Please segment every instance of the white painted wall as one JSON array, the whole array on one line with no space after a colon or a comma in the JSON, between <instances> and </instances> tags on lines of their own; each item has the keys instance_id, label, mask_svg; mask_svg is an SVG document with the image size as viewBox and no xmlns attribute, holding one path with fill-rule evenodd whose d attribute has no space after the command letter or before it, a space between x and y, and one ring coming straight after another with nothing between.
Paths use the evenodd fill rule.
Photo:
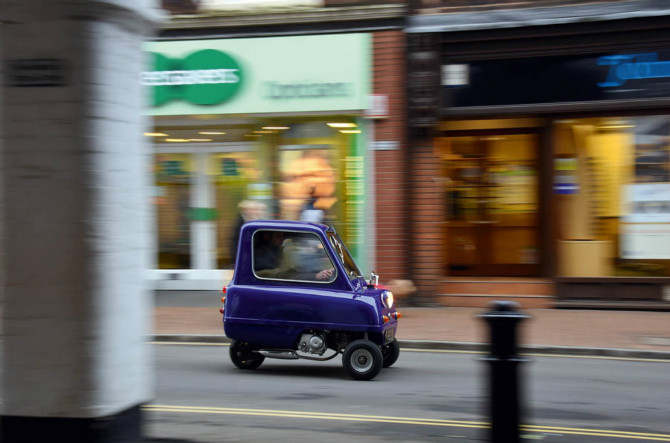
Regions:
<instances>
[{"instance_id":1,"label":"white painted wall","mask_svg":"<svg viewBox=\"0 0 670 443\"><path fill-rule=\"evenodd\" d=\"M44 417L94 417L114 414L152 399L151 356L144 337L151 329L151 296L145 279L152 226L148 202L151 150L142 135L147 122L142 116L144 97L137 79L144 66L141 46L156 14L154 0L100 1L4 0L1 18L11 24L2 26L0 53L4 60L59 59L67 65L65 85L41 87L2 87L2 167L3 189L2 225L6 274L3 283L3 414L10 415Z\"/></svg>"}]
</instances>

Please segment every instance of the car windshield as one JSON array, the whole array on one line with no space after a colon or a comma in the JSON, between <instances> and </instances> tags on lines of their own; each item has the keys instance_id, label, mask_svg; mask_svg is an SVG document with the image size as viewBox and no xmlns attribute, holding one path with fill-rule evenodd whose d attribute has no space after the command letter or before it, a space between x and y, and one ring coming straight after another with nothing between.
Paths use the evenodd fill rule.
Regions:
<instances>
[{"instance_id":1,"label":"car windshield","mask_svg":"<svg viewBox=\"0 0 670 443\"><path fill-rule=\"evenodd\" d=\"M342 264L349 278L353 278L362 277L362 273L357 266L344 243L335 231L327 231L328 239L334 250L338 259Z\"/></svg>"}]
</instances>

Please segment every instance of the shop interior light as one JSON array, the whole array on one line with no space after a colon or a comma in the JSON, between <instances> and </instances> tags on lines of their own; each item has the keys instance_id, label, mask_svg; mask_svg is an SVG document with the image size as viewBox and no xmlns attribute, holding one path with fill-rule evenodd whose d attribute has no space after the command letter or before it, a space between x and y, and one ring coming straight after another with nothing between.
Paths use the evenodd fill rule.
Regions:
<instances>
[{"instance_id":1,"label":"shop interior light","mask_svg":"<svg viewBox=\"0 0 670 443\"><path fill-rule=\"evenodd\" d=\"M256 131L252 131L256 134L271 134L275 131L265 130L254 130Z\"/></svg>"},{"instance_id":2,"label":"shop interior light","mask_svg":"<svg viewBox=\"0 0 670 443\"><path fill-rule=\"evenodd\" d=\"M169 135L167 134L158 132L154 133L150 132L147 132L143 134L149 137L165 137Z\"/></svg>"},{"instance_id":3,"label":"shop interior light","mask_svg":"<svg viewBox=\"0 0 670 443\"><path fill-rule=\"evenodd\" d=\"M636 126L634 125L601 125L603 126L598 126L598 129L612 130L613 129L626 129L633 128Z\"/></svg>"},{"instance_id":4,"label":"shop interior light","mask_svg":"<svg viewBox=\"0 0 670 443\"><path fill-rule=\"evenodd\" d=\"M263 130L284 130L291 129L287 126L269 126L265 127L262 127Z\"/></svg>"},{"instance_id":5,"label":"shop interior light","mask_svg":"<svg viewBox=\"0 0 670 443\"><path fill-rule=\"evenodd\" d=\"M225 135L226 133L227 132L217 131L201 131L197 133L203 135Z\"/></svg>"},{"instance_id":6,"label":"shop interior light","mask_svg":"<svg viewBox=\"0 0 670 443\"><path fill-rule=\"evenodd\" d=\"M360 134L361 132L361 130L341 130L338 132L345 134Z\"/></svg>"},{"instance_id":7,"label":"shop interior light","mask_svg":"<svg viewBox=\"0 0 670 443\"><path fill-rule=\"evenodd\" d=\"M188 140L194 142L212 142L213 140L214 139L204 138L192 138Z\"/></svg>"},{"instance_id":8,"label":"shop interior light","mask_svg":"<svg viewBox=\"0 0 670 443\"><path fill-rule=\"evenodd\" d=\"M355 128L358 126L354 123L327 123L328 126L332 128Z\"/></svg>"},{"instance_id":9,"label":"shop interior light","mask_svg":"<svg viewBox=\"0 0 670 443\"><path fill-rule=\"evenodd\" d=\"M178 143L182 143L190 141L188 139L176 138L167 138L163 141L167 142Z\"/></svg>"}]
</instances>

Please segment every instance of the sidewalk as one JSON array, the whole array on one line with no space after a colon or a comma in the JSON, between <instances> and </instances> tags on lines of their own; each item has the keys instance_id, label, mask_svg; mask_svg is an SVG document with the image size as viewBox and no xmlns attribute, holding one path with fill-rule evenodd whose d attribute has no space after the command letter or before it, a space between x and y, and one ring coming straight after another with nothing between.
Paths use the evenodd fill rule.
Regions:
<instances>
[{"instance_id":1,"label":"sidewalk","mask_svg":"<svg viewBox=\"0 0 670 443\"><path fill-rule=\"evenodd\" d=\"M521 323L519 331L519 345L539 352L651 356L670 359L670 312L586 310L535 309L522 311L532 317ZM483 344L488 342L488 330L484 321L476 316L486 311L478 308L400 307L403 317L399 323L397 337L403 347L432 347L458 349L484 349ZM222 315L218 312L220 295L210 294L205 297L181 297L171 302L171 306L156 305L154 313L154 332L156 340L189 339L189 336L219 340L223 338ZM202 307L210 301L212 307Z\"/></svg>"}]
</instances>

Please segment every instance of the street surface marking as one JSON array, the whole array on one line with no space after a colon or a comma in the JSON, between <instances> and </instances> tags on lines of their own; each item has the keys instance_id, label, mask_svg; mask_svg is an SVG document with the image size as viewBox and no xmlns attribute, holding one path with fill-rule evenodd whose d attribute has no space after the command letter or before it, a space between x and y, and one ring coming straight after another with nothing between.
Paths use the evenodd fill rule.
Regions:
<instances>
[{"instance_id":1,"label":"street surface marking","mask_svg":"<svg viewBox=\"0 0 670 443\"><path fill-rule=\"evenodd\" d=\"M640 357L622 357L608 356L586 355L567 354L529 353L521 353L518 355L525 357L575 358L584 359L612 360L629 361L654 362L666 363L670 363L670 359L660 359ZM473 354L484 355L488 353L481 351L455 350L450 350L405 348L401 348L401 351L410 352L439 353Z\"/></svg>"},{"instance_id":2,"label":"street surface marking","mask_svg":"<svg viewBox=\"0 0 670 443\"><path fill-rule=\"evenodd\" d=\"M141 409L151 412L165 412L238 415L259 416L287 418L307 418L323 420L353 421L431 426L485 429L490 428L490 424L486 422L436 419L348 414L277 410L187 406L171 405L145 405ZM528 425L522 425L521 430L526 432L560 434L617 438L633 440L645 440L670 442L670 434L661 434L597 429Z\"/></svg>"},{"instance_id":3,"label":"street surface marking","mask_svg":"<svg viewBox=\"0 0 670 443\"><path fill-rule=\"evenodd\" d=\"M157 345L172 345L195 346L229 346L229 343L218 343L196 342L184 342L164 341L166 342L158 341L153 341L148 344Z\"/></svg>"}]
</instances>

